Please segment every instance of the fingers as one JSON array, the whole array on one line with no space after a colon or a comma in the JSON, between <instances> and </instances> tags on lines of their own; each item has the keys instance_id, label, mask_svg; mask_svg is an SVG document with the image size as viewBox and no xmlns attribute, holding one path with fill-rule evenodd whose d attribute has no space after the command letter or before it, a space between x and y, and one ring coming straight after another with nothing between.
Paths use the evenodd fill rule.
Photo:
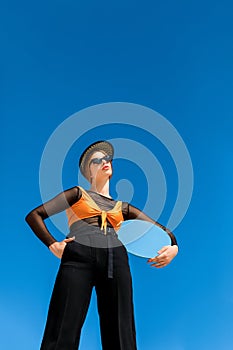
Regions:
<instances>
[{"instance_id":1,"label":"fingers","mask_svg":"<svg viewBox=\"0 0 233 350\"><path fill-rule=\"evenodd\" d=\"M165 246L163 247L156 253L161 254L167 250L170 246Z\"/></svg>"},{"instance_id":2,"label":"fingers","mask_svg":"<svg viewBox=\"0 0 233 350\"><path fill-rule=\"evenodd\" d=\"M178 247L176 246L172 246L168 245L161 248L158 252L158 256L148 259L147 263L151 263L151 267L161 268L167 266L171 261L177 254L178 250Z\"/></svg>"},{"instance_id":3,"label":"fingers","mask_svg":"<svg viewBox=\"0 0 233 350\"><path fill-rule=\"evenodd\" d=\"M166 263L162 264L156 263L158 264L152 264L151 267L158 268L162 268L168 265Z\"/></svg>"},{"instance_id":4,"label":"fingers","mask_svg":"<svg viewBox=\"0 0 233 350\"><path fill-rule=\"evenodd\" d=\"M159 255L153 258L148 259L147 263L153 263L150 266L152 267L161 268L166 266L169 262L168 256L167 256L166 252L164 252Z\"/></svg>"},{"instance_id":5,"label":"fingers","mask_svg":"<svg viewBox=\"0 0 233 350\"><path fill-rule=\"evenodd\" d=\"M72 236L74 237L64 239L63 242L67 242L66 243L74 240L75 238L75 236Z\"/></svg>"},{"instance_id":6,"label":"fingers","mask_svg":"<svg viewBox=\"0 0 233 350\"><path fill-rule=\"evenodd\" d=\"M67 238L60 242L55 242L49 246L50 251L57 257L61 259L62 256L65 248L67 244L75 239L75 236L72 237L68 238Z\"/></svg>"},{"instance_id":7,"label":"fingers","mask_svg":"<svg viewBox=\"0 0 233 350\"><path fill-rule=\"evenodd\" d=\"M159 259L164 258L166 256L166 252L169 248L171 246L165 246L163 247L157 252L158 254L156 257L148 259L148 263L149 262L159 261Z\"/></svg>"},{"instance_id":8,"label":"fingers","mask_svg":"<svg viewBox=\"0 0 233 350\"><path fill-rule=\"evenodd\" d=\"M155 262L152 264L150 264L150 267L154 267L159 268L165 267L168 263L163 261L164 262Z\"/></svg>"},{"instance_id":9,"label":"fingers","mask_svg":"<svg viewBox=\"0 0 233 350\"><path fill-rule=\"evenodd\" d=\"M169 262L165 260L156 260L158 261L153 260L152 262L151 260L152 264L150 264L150 267L154 267L159 268L166 267L164 266L168 265Z\"/></svg>"},{"instance_id":10,"label":"fingers","mask_svg":"<svg viewBox=\"0 0 233 350\"><path fill-rule=\"evenodd\" d=\"M166 254L164 253L161 254L153 258L148 259L147 263L148 261L149 263L152 262L161 262L165 257L166 259Z\"/></svg>"}]
</instances>

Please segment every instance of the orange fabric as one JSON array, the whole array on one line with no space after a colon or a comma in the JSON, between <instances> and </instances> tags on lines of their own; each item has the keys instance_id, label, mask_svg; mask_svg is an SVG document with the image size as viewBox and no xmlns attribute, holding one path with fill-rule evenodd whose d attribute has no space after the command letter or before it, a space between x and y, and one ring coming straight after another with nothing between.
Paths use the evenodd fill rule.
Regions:
<instances>
[{"instance_id":1,"label":"orange fabric","mask_svg":"<svg viewBox=\"0 0 233 350\"><path fill-rule=\"evenodd\" d=\"M86 191L80 187L78 187L82 190L82 195L79 201L66 210L66 212L68 219L68 223L69 227L75 222L79 220L91 217L100 215L102 220L101 230L103 230L106 235L107 221L108 220L116 231L120 228L121 224L124 220L122 212L122 202L118 201L112 210L106 211L102 211L96 203Z\"/></svg>"}]
</instances>

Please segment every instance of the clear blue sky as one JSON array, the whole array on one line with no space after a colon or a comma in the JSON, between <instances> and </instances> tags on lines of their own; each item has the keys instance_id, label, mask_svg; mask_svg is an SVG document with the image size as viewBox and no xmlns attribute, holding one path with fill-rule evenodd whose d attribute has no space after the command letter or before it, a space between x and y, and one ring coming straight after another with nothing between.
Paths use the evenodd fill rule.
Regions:
<instances>
[{"instance_id":1,"label":"clear blue sky","mask_svg":"<svg viewBox=\"0 0 233 350\"><path fill-rule=\"evenodd\" d=\"M52 0L36 2L23 0L1 3L1 165L2 224L0 266L1 279L0 298L0 348L4 350L34 350L39 349L52 288L59 262L33 234L24 222L26 213L41 202L39 187L39 164L44 147L50 135L60 123L72 114L86 107L104 102L121 101L144 105L159 112L173 124L184 140L192 158L195 180L195 185L191 204L187 214L175 232L179 242L180 254L169 267L159 270L150 269L142 258L130 255L130 261L133 278L138 350L231 350L233 342L232 226L232 175L233 83L232 5L231 1L170 1L96 1ZM94 294L82 336L80 350L99 350L100 346L96 301ZM69 183L70 187L76 184L73 176ZM59 239L59 234L54 227L54 232ZM136 204L140 206L140 198Z\"/></svg>"}]
</instances>

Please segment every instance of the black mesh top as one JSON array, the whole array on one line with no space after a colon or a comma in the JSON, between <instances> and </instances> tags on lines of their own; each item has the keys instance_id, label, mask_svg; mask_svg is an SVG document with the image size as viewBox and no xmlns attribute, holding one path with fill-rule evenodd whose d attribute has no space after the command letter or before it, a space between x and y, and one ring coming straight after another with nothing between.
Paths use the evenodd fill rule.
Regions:
<instances>
[{"instance_id":1,"label":"black mesh top","mask_svg":"<svg viewBox=\"0 0 233 350\"><path fill-rule=\"evenodd\" d=\"M81 198L82 193L79 187L75 186L59 194L55 197L43 204L37 207L27 214L25 219L33 231L40 240L47 246L48 246L57 241L48 230L44 222L45 219L53 215L63 211L67 209L75 203ZM134 219L143 220L154 224L162 228L169 235L171 239L172 245L177 245L176 239L173 233L164 226L155 221L138 209L130 204L126 202L122 202L122 213L125 220L130 220ZM86 191L92 198L97 204L101 210L107 211L112 209L115 205L116 201L112 199L92 191ZM100 216L96 216L91 218L80 220L92 225L97 226L101 225L100 224ZM110 223L107 224L111 227Z\"/></svg>"}]
</instances>

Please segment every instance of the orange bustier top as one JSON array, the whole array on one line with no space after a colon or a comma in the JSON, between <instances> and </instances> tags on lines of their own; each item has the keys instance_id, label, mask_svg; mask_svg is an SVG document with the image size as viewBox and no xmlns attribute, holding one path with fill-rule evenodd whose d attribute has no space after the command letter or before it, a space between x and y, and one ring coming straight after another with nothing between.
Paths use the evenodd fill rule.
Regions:
<instances>
[{"instance_id":1,"label":"orange bustier top","mask_svg":"<svg viewBox=\"0 0 233 350\"><path fill-rule=\"evenodd\" d=\"M68 218L68 223L69 227L75 222L83 219L92 217L97 216L101 216L101 230L103 230L106 235L107 224L107 220L111 224L115 231L119 230L121 224L124 220L122 212L122 201L117 201L113 209L107 211L101 210L97 204L85 190L79 186L80 190L81 190L82 194L81 198L74 204L70 208L66 209L66 213Z\"/></svg>"}]
</instances>

